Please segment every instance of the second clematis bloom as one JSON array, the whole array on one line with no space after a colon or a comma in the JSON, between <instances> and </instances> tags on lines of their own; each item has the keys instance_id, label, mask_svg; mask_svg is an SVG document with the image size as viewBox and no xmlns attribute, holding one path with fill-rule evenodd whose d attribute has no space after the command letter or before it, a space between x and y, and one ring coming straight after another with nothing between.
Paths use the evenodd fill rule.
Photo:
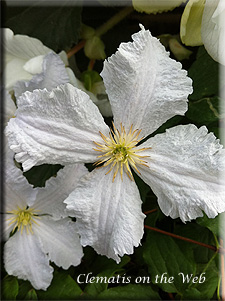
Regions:
<instances>
[{"instance_id":1,"label":"second clematis bloom","mask_svg":"<svg viewBox=\"0 0 225 301\"><path fill-rule=\"evenodd\" d=\"M63 201L75 187L80 177L86 174L87 171L83 164L72 164L61 169L56 176L48 180L45 188L34 188L30 185L20 169L15 166L13 159L13 154L11 151L6 153L5 176L5 208L3 232L4 239L7 240L4 246L4 265L8 274L16 276L21 279L29 280L35 289L39 289L46 290L53 278L53 268L48 261L54 262L58 266L67 269L72 265L76 266L80 264L83 253L76 227L76 223L71 220L65 212L65 205Z\"/></svg>"},{"instance_id":2,"label":"second clematis bloom","mask_svg":"<svg viewBox=\"0 0 225 301\"><path fill-rule=\"evenodd\" d=\"M16 152L16 160L23 163L24 170L43 163L57 163L66 164L78 162L94 162L98 167L81 179L76 188L65 201L70 214L76 217L82 245L90 245L99 253L120 262L120 256L133 253L134 246L138 246L143 235L143 223L145 216L142 212L140 195L132 174L132 169L150 186L158 198L159 205L163 213L174 218L179 217L185 222L203 215L202 211L212 218L225 210L224 195L224 188L219 181L219 172L224 168L221 162L224 157L224 151L213 133L208 134L205 127L198 128L193 125L179 125L143 142L144 138L151 134L166 121L176 115L183 115L187 109L187 97L192 91L192 81L179 63L171 59L160 42L141 26L141 30L132 36L134 42L122 43L117 52L104 63L102 75L114 117L114 122L111 131L105 123L100 113L87 94L69 84L62 85L51 92L44 90L36 90L32 93L26 92L18 100L18 109L15 118L10 121L6 131L11 149Z\"/></svg>"}]
</instances>

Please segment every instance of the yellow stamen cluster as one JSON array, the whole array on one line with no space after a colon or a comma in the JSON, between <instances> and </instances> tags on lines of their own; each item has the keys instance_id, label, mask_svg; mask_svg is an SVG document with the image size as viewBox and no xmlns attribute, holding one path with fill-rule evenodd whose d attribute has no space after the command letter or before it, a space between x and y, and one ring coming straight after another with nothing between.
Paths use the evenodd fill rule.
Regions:
<instances>
[{"instance_id":1,"label":"yellow stamen cluster","mask_svg":"<svg viewBox=\"0 0 225 301\"><path fill-rule=\"evenodd\" d=\"M30 231L31 234L33 234L32 223L39 225L35 220L40 218L37 214L38 210L31 208L28 209L25 207L21 209L21 208L17 206L18 209L16 210L9 211L6 213L13 214L13 217L7 219L12 221L8 225L15 224L12 232L14 232L17 227L19 232L21 229L21 235L25 226L26 230L26 231L28 235Z\"/></svg>"},{"instance_id":2,"label":"yellow stamen cluster","mask_svg":"<svg viewBox=\"0 0 225 301\"><path fill-rule=\"evenodd\" d=\"M142 159L149 156L143 156L136 154L148 148L137 149L136 145L144 138L138 138L142 130L133 130L133 124L130 128L129 132L127 134L124 128L121 123L121 127L120 131L114 127L113 123L113 131L111 128L111 133L109 133L109 137L105 137L100 131L100 134L104 142L102 144L94 142L98 147L93 149L97 151L104 153L97 157L100 158L94 165L99 165L105 163L100 167L111 165L109 170L107 171L106 175L113 170L114 172L113 179L113 183L119 170L120 170L121 179L123 180L123 172L124 170L132 181L133 177L130 166L140 174L140 173L136 165L143 165L148 167L147 162Z\"/></svg>"}]
</instances>

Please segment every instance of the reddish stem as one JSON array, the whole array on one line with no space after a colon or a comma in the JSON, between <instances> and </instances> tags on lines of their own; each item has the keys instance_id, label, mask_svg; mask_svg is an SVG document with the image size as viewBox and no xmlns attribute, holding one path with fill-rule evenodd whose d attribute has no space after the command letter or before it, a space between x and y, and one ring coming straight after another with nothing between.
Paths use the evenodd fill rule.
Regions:
<instances>
[{"instance_id":1,"label":"reddish stem","mask_svg":"<svg viewBox=\"0 0 225 301\"><path fill-rule=\"evenodd\" d=\"M143 213L146 214L146 215L157 211L159 209L156 208L145 212Z\"/></svg>"},{"instance_id":2,"label":"reddish stem","mask_svg":"<svg viewBox=\"0 0 225 301\"><path fill-rule=\"evenodd\" d=\"M224 254L225 252L224 248L222 247L219 248L219 249L215 246L210 245L200 242L178 235L162 230L152 227L145 225L144 227L153 231L155 231L172 237L189 242L199 245L203 247L205 247L214 251L215 252L221 253Z\"/></svg>"},{"instance_id":3,"label":"reddish stem","mask_svg":"<svg viewBox=\"0 0 225 301\"><path fill-rule=\"evenodd\" d=\"M93 68L95 63L95 59L91 59L88 66L88 70L93 70Z\"/></svg>"},{"instance_id":4,"label":"reddish stem","mask_svg":"<svg viewBox=\"0 0 225 301\"><path fill-rule=\"evenodd\" d=\"M68 59L69 58L71 57L76 53L83 48L86 42L86 40L81 40L80 42L71 49L69 51L67 54Z\"/></svg>"}]
</instances>

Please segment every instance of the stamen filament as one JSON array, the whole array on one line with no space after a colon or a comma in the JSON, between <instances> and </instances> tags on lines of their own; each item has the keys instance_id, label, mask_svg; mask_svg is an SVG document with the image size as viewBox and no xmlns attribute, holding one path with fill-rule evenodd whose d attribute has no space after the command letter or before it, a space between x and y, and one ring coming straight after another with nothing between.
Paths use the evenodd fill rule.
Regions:
<instances>
[{"instance_id":1,"label":"stamen filament","mask_svg":"<svg viewBox=\"0 0 225 301\"><path fill-rule=\"evenodd\" d=\"M143 159L151 156L136 154L151 148L137 148L136 145L145 137L139 138L142 129L135 129L133 132L133 123L130 128L126 133L125 127L120 122L120 131L116 128L114 123L112 121L112 127L110 130L108 138L99 131L100 135L103 140L102 144L98 142L94 142L96 146L94 150L103 153L97 157L100 159L93 164L96 166L103 164L103 165L97 168L106 167L111 165L109 169L106 173L107 176L113 169L113 177L112 181L113 183L119 171L121 179L123 181L123 172L124 170L132 182L134 180L130 166L138 173L141 174L136 165L140 165L148 167L148 162L143 160Z\"/></svg>"}]
</instances>

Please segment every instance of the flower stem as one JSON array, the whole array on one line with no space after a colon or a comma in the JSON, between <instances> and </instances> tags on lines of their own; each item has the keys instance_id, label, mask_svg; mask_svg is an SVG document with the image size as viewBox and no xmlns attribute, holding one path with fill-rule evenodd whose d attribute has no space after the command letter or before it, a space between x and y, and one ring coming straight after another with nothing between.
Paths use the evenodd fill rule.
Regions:
<instances>
[{"instance_id":1,"label":"flower stem","mask_svg":"<svg viewBox=\"0 0 225 301\"><path fill-rule=\"evenodd\" d=\"M155 231L172 237L189 242L196 244L201 246L212 250L219 253L224 254L225 252L224 248L222 246L219 248L215 247L217 246L210 245L200 242L178 235L162 230L152 227L145 225L144 227L153 231Z\"/></svg>"},{"instance_id":2,"label":"flower stem","mask_svg":"<svg viewBox=\"0 0 225 301\"><path fill-rule=\"evenodd\" d=\"M105 23L97 29L95 34L100 37L117 24L128 15L133 11L133 7L131 5L130 7L126 7L120 11L111 18Z\"/></svg>"},{"instance_id":3,"label":"flower stem","mask_svg":"<svg viewBox=\"0 0 225 301\"><path fill-rule=\"evenodd\" d=\"M146 215L157 211L159 209L156 208L145 212L143 213L146 214Z\"/></svg>"},{"instance_id":4,"label":"flower stem","mask_svg":"<svg viewBox=\"0 0 225 301\"><path fill-rule=\"evenodd\" d=\"M132 6L131 7L127 7L123 9L120 11L97 29L96 28L95 35L100 37L100 36L104 34L113 27L117 24L134 10ZM67 57L69 58L71 57L85 46L86 40L82 40L70 50L67 53Z\"/></svg>"},{"instance_id":5,"label":"flower stem","mask_svg":"<svg viewBox=\"0 0 225 301\"><path fill-rule=\"evenodd\" d=\"M94 64L95 64L95 60L93 59L91 59L88 66L88 70L93 70Z\"/></svg>"},{"instance_id":6,"label":"flower stem","mask_svg":"<svg viewBox=\"0 0 225 301\"><path fill-rule=\"evenodd\" d=\"M86 42L86 40L81 40L80 42L67 52L67 57L69 58L71 57L76 53L83 48Z\"/></svg>"}]
</instances>

